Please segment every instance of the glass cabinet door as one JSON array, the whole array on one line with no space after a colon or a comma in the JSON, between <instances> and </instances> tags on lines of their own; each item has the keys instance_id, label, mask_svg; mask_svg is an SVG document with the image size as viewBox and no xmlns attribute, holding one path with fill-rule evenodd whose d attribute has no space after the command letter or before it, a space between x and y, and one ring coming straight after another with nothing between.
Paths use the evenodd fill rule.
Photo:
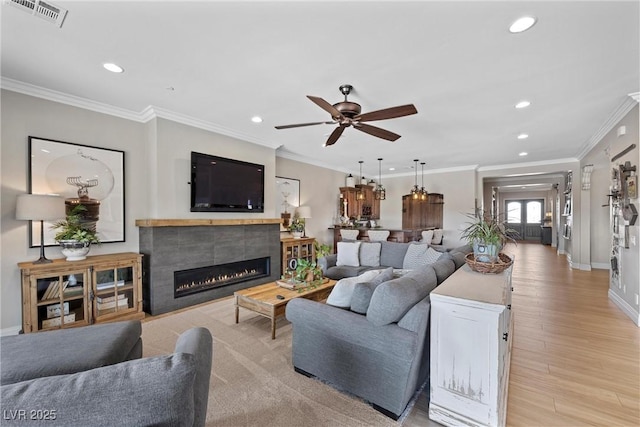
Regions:
<instances>
[{"instance_id":1,"label":"glass cabinet door","mask_svg":"<svg viewBox=\"0 0 640 427\"><path fill-rule=\"evenodd\" d=\"M55 329L66 327L87 325L90 321L87 300L87 271L83 269L75 271L68 271L63 274L45 274L32 276L31 283L32 300L37 302L32 308L31 319L33 323L32 330Z\"/></svg>"},{"instance_id":2,"label":"glass cabinet door","mask_svg":"<svg viewBox=\"0 0 640 427\"><path fill-rule=\"evenodd\" d=\"M95 268L93 274L93 284L94 282L93 296L94 316L96 321L106 317L113 317L134 309L136 294L134 287L134 280L136 273L134 264L122 266L121 265L106 269Z\"/></svg>"}]
</instances>

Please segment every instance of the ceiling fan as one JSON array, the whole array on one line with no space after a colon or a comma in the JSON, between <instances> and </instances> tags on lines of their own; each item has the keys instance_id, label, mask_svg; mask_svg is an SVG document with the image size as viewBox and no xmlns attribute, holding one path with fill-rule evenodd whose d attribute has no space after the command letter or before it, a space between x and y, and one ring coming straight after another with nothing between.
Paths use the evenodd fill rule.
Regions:
<instances>
[{"instance_id":1,"label":"ceiling fan","mask_svg":"<svg viewBox=\"0 0 640 427\"><path fill-rule=\"evenodd\" d=\"M276 129L284 129L323 124L338 124L338 127L333 131L324 145L327 146L333 145L339 138L347 127L352 126L358 130L383 139L394 141L401 137L399 135L381 128L362 123L365 122L395 118L414 114L418 113L414 105L410 104L378 110L361 114L361 106L354 102L348 101L347 97L354 88L350 85L346 84L339 87L340 91L345 97L344 101L332 105L320 97L311 96L307 96L310 100L331 114L332 121L327 121L287 125L275 126Z\"/></svg>"}]
</instances>

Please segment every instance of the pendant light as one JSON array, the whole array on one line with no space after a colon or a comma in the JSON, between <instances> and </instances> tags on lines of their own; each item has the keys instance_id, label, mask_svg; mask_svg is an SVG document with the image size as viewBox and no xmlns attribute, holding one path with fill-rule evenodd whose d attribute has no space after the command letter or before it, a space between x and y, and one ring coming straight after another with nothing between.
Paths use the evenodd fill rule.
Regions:
<instances>
[{"instance_id":1,"label":"pendant light","mask_svg":"<svg viewBox=\"0 0 640 427\"><path fill-rule=\"evenodd\" d=\"M415 173L415 182L413 188L411 189L411 193L412 199L416 200L420 198L420 190L417 183L417 165L419 161L418 159L414 159L414 161L415 167L414 165Z\"/></svg>"},{"instance_id":2,"label":"pendant light","mask_svg":"<svg viewBox=\"0 0 640 427\"><path fill-rule=\"evenodd\" d=\"M363 161L361 160L359 161L360 167L360 181L361 183L356 194L356 198L359 200L364 200L365 198L365 194L361 187L362 185L362 178L363 180L362 173L362 167ZM366 185L366 180L365 183Z\"/></svg>"},{"instance_id":3,"label":"pendant light","mask_svg":"<svg viewBox=\"0 0 640 427\"><path fill-rule=\"evenodd\" d=\"M422 186L420 192L420 200L425 201L427 200L427 194L428 194L424 186L424 168L425 162L421 162L422 170Z\"/></svg>"},{"instance_id":4,"label":"pendant light","mask_svg":"<svg viewBox=\"0 0 640 427\"><path fill-rule=\"evenodd\" d=\"M379 164L379 177L378 184L376 187L375 192L375 196L376 200L385 200L386 198L386 191L384 187L382 186L381 181L381 164L382 158L378 158Z\"/></svg>"}]
</instances>

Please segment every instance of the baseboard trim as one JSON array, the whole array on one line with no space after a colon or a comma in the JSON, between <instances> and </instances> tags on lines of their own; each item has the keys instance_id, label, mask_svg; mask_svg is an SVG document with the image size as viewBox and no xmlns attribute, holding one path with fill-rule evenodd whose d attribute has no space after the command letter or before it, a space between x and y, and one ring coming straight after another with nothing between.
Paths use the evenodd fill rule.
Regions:
<instances>
[{"instance_id":1,"label":"baseboard trim","mask_svg":"<svg viewBox=\"0 0 640 427\"><path fill-rule=\"evenodd\" d=\"M630 305L618 295L609 288L608 295L610 300L625 314L638 326L640 327L640 313Z\"/></svg>"},{"instance_id":2,"label":"baseboard trim","mask_svg":"<svg viewBox=\"0 0 640 427\"><path fill-rule=\"evenodd\" d=\"M20 326L17 326L13 327L0 329L0 336L4 336L17 335L21 332L21 328Z\"/></svg>"},{"instance_id":3,"label":"baseboard trim","mask_svg":"<svg viewBox=\"0 0 640 427\"><path fill-rule=\"evenodd\" d=\"M595 262L591 264L591 267L595 269L600 269L609 270L610 268L610 263L595 263Z\"/></svg>"}]
</instances>

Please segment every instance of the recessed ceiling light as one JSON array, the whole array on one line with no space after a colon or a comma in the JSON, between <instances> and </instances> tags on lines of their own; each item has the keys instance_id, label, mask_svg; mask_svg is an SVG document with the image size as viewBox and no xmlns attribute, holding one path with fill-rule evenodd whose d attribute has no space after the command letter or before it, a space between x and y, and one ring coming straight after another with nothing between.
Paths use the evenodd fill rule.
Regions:
<instances>
[{"instance_id":1,"label":"recessed ceiling light","mask_svg":"<svg viewBox=\"0 0 640 427\"><path fill-rule=\"evenodd\" d=\"M532 27L536 22L536 17L526 16L520 18L510 25L509 30L512 33L520 33L525 31Z\"/></svg>"},{"instance_id":2,"label":"recessed ceiling light","mask_svg":"<svg viewBox=\"0 0 640 427\"><path fill-rule=\"evenodd\" d=\"M529 106L530 106L530 102L525 100L518 102L515 106L516 109L520 109L525 108Z\"/></svg>"},{"instance_id":3,"label":"recessed ceiling light","mask_svg":"<svg viewBox=\"0 0 640 427\"><path fill-rule=\"evenodd\" d=\"M264 120L259 116L253 116L251 119L252 122L255 123L260 123Z\"/></svg>"},{"instance_id":4,"label":"recessed ceiling light","mask_svg":"<svg viewBox=\"0 0 640 427\"><path fill-rule=\"evenodd\" d=\"M523 157L528 155L528 153L526 152L521 152L520 151L519 156Z\"/></svg>"},{"instance_id":5,"label":"recessed ceiling light","mask_svg":"<svg viewBox=\"0 0 640 427\"><path fill-rule=\"evenodd\" d=\"M395 171L395 167L391 167L390 166L389 171Z\"/></svg>"},{"instance_id":6,"label":"recessed ceiling light","mask_svg":"<svg viewBox=\"0 0 640 427\"><path fill-rule=\"evenodd\" d=\"M518 135L517 138L521 140L526 139L530 136L529 135L524 133L522 133Z\"/></svg>"},{"instance_id":7,"label":"recessed ceiling light","mask_svg":"<svg viewBox=\"0 0 640 427\"><path fill-rule=\"evenodd\" d=\"M104 62L103 67L109 71L116 73L121 73L125 70L124 69L116 64L112 63L105 63Z\"/></svg>"}]
</instances>

